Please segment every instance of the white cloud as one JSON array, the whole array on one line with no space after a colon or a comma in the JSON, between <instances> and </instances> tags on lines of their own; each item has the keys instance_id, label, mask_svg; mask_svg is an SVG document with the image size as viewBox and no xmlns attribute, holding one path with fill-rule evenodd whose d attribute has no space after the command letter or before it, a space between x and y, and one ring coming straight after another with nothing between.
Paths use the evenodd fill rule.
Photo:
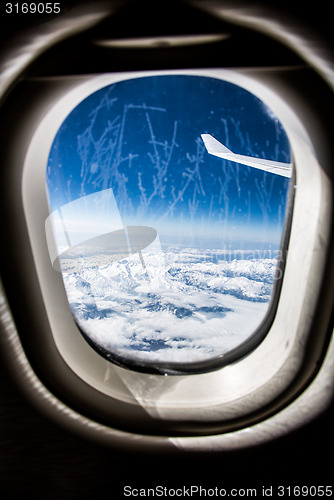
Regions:
<instances>
[{"instance_id":1,"label":"white cloud","mask_svg":"<svg viewBox=\"0 0 334 500\"><path fill-rule=\"evenodd\" d=\"M214 260L211 252L194 249L185 249L181 251L174 250L163 254L145 252L145 269L137 253L129 258L107 264L105 258L97 259L96 266L90 268L83 266L79 273L64 273L64 280L69 302L80 326L91 339L105 349L127 358L166 362L188 362L208 359L222 354L236 347L251 335L263 320L268 308L276 266L276 259L224 260L224 252L216 251Z\"/></svg>"}]
</instances>

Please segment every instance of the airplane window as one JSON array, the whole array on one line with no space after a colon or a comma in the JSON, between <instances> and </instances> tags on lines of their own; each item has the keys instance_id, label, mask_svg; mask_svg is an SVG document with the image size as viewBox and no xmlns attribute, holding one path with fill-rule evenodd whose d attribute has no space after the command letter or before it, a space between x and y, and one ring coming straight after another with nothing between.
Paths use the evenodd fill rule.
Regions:
<instances>
[{"instance_id":1,"label":"airplane window","mask_svg":"<svg viewBox=\"0 0 334 500\"><path fill-rule=\"evenodd\" d=\"M69 304L82 335L103 356L120 364L149 366L156 363L175 365L211 361L239 348L258 331L270 308L276 283L281 277L282 240L292 171L290 147L286 133L275 115L262 101L241 87L218 78L177 74L139 77L120 81L96 91L74 108L62 124L53 142L48 161L46 182L50 209L46 230L50 256L53 266L61 272Z\"/></svg>"}]
</instances>

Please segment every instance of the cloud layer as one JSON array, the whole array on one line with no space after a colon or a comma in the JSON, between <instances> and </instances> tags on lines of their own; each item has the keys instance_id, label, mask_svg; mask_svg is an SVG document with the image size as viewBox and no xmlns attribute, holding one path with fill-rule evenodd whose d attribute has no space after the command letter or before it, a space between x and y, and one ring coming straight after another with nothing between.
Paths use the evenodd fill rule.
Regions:
<instances>
[{"instance_id":1,"label":"cloud layer","mask_svg":"<svg viewBox=\"0 0 334 500\"><path fill-rule=\"evenodd\" d=\"M276 259L247 259L247 253L240 259L226 260L226 254L220 250L181 249L172 247L165 252L147 252L142 256L135 254L125 259L108 263L107 255L97 255L95 262L90 255L89 266L85 265L85 259L68 260L63 263L63 276L68 299L77 322L86 335L107 351L131 360L159 362L187 362L202 361L216 357L238 346L254 332L266 314L271 295L277 263Z\"/></svg>"}]
</instances>

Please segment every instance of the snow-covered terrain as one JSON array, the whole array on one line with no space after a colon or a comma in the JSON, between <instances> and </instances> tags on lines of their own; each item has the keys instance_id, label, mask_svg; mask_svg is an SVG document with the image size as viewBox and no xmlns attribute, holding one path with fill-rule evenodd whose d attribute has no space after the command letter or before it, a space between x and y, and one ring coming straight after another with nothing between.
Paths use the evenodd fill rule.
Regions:
<instances>
[{"instance_id":1,"label":"snow-covered terrain","mask_svg":"<svg viewBox=\"0 0 334 500\"><path fill-rule=\"evenodd\" d=\"M108 261L108 254L68 258L62 262L63 277L69 302L77 322L86 335L106 350L129 359L168 362L183 362L201 361L215 357L236 347L254 332L266 314L271 294L277 263L276 259L253 259L246 253L239 259L228 259L224 251L169 247L165 252L146 252L142 255L137 253L121 259Z\"/></svg>"}]
</instances>

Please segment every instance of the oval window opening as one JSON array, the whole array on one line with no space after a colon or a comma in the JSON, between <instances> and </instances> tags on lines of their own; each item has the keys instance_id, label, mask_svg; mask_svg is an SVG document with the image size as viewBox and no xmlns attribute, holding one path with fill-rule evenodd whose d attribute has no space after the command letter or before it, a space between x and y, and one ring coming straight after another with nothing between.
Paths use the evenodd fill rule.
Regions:
<instances>
[{"instance_id":1,"label":"oval window opening","mask_svg":"<svg viewBox=\"0 0 334 500\"><path fill-rule=\"evenodd\" d=\"M260 99L237 85L213 77L169 74L129 79L104 87L83 100L66 118L55 137L49 156L46 183L51 214L46 223L47 238L52 264L62 275L69 304L82 335L103 356L119 364L139 369L177 372L223 360L232 353L242 354L244 346L259 332L273 301L275 282L280 276L281 245L292 169L290 147L286 134L277 118Z\"/></svg>"}]
</instances>

